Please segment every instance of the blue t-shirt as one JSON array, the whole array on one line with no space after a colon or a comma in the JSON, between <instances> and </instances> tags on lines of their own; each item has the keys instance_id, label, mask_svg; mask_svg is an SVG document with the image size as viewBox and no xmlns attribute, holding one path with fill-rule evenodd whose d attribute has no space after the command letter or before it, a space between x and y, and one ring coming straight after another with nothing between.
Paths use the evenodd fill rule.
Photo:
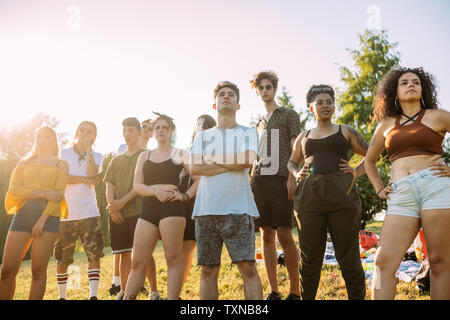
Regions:
<instances>
[{"instance_id":1,"label":"blue t-shirt","mask_svg":"<svg viewBox=\"0 0 450 320\"><path fill-rule=\"evenodd\" d=\"M201 176L199 181L193 213L193 219L200 216L211 215L247 214L253 217L260 217L251 190L248 175L249 167L241 170L234 170L212 176ZM253 151L257 154L258 150L258 136L255 129L239 125L232 129L220 129L216 127L197 133L194 139L192 150L193 155L202 155L203 157L216 154L231 154L242 153L248 150Z\"/></svg>"}]
</instances>

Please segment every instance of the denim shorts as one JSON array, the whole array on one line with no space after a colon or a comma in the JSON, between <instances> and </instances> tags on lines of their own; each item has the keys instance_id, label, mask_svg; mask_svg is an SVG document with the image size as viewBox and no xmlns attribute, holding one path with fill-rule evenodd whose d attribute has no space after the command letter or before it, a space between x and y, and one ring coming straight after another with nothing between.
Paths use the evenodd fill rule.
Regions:
<instances>
[{"instance_id":1,"label":"denim shorts","mask_svg":"<svg viewBox=\"0 0 450 320\"><path fill-rule=\"evenodd\" d=\"M31 233L34 226L37 222L42 214L43 211L47 205L47 200L43 199L29 199L18 211L14 216L9 229L11 231L15 231ZM53 216L49 216L46 222L43 230L46 232L59 233L60 222L60 218Z\"/></svg>"},{"instance_id":2,"label":"denim shorts","mask_svg":"<svg viewBox=\"0 0 450 320\"><path fill-rule=\"evenodd\" d=\"M231 214L229 215L213 215L201 216L195 219L195 237L197 241L197 250L198 264L208 266L220 266L223 243L225 243L231 259L233 263L244 261L255 261L255 247L254 218L246 214Z\"/></svg>"},{"instance_id":3,"label":"denim shorts","mask_svg":"<svg viewBox=\"0 0 450 320\"><path fill-rule=\"evenodd\" d=\"M432 176L436 171L427 168L393 182L392 187L394 191L390 193L387 202L388 207L386 214L402 215L411 217L420 218L420 212L424 210L443 209L450 209L450 177L442 177Z\"/></svg>"}]
</instances>

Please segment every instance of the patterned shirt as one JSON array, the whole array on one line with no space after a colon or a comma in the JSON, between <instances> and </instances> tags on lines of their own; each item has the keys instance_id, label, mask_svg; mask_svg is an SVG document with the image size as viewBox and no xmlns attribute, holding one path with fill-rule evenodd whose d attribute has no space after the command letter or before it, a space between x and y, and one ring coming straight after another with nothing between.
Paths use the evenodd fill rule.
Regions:
<instances>
[{"instance_id":1,"label":"patterned shirt","mask_svg":"<svg viewBox=\"0 0 450 320\"><path fill-rule=\"evenodd\" d=\"M264 117L261 117L256 126L259 137L259 150L258 154L259 158L258 162L254 167L254 172L256 176L267 175L274 175L287 177L289 173L287 168L287 164L290 158L292 150L291 147L291 138L299 135L301 131L299 117L295 110L283 107L279 107L273 111L272 115L267 122Z\"/></svg>"}]
</instances>

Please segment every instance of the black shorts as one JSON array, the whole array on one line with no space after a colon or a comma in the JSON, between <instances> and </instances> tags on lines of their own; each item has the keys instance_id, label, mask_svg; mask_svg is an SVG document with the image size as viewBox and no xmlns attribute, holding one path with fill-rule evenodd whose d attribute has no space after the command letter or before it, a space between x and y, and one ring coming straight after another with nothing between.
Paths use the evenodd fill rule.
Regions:
<instances>
[{"instance_id":1,"label":"black shorts","mask_svg":"<svg viewBox=\"0 0 450 320\"><path fill-rule=\"evenodd\" d=\"M195 241L195 222L192 218L193 209L195 201L195 198L189 200L185 205L186 220L186 224L183 241L184 240L191 240Z\"/></svg>"},{"instance_id":2,"label":"black shorts","mask_svg":"<svg viewBox=\"0 0 450 320\"><path fill-rule=\"evenodd\" d=\"M253 180L251 187L260 217L254 221L257 227L271 227L275 229L278 227L287 227L292 228L293 206L293 201L288 199L287 182L287 178L280 176L256 176Z\"/></svg>"},{"instance_id":3,"label":"black shorts","mask_svg":"<svg viewBox=\"0 0 450 320\"><path fill-rule=\"evenodd\" d=\"M116 224L109 218L110 244L111 244L112 252L115 254L132 251L134 236L135 231L137 222L139 218L139 215L127 218L124 218L124 224Z\"/></svg>"},{"instance_id":4,"label":"black shorts","mask_svg":"<svg viewBox=\"0 0 450 320\"><path fill-rule=\"evenodd\" d=\"M158 227L161 220L168 217L178 217L178 216L186 218L185 209L185 204L179 201L170 202L162 203L154 197L145 197L142 202L142 209L140 217L144 220L153 224Z\"/></svg>"}]
</instances>

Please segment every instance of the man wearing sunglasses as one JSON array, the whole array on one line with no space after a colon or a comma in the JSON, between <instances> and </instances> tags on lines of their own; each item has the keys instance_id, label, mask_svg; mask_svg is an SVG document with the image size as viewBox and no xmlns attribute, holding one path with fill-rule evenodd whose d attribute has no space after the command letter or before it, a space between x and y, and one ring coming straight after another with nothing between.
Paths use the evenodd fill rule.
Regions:
<instances>
[{"instance_id":1,"label":"man wearing sunglasses","mask_svg":"<svg viewBox=\"0 0 450 320\"><path fill-rule=\"evenodd\" d=\"M290 292L286 300L299 300L300 291L299 286L299 261L297 248L292 235L293 200L296 188L295 178L287 171L287 163L290 157L293 144L300 133L300 123L298 115L294 110L278 106L275 101L275 97L278 85L278 76L272 71L264 71L255 75L250 83L264 103L266 114L260 118L256 126L259 137L259 149L258 156L259 160L252 169L252 191L261 217L256 221L256 225L262 229L262 243L265 267L271 289L271 293L267 296L265 300L281 300L281 296L278 290L277 277L277 254L275 240L277 236L283 250L290 281Z\"/></svg>"}]
</instances>

